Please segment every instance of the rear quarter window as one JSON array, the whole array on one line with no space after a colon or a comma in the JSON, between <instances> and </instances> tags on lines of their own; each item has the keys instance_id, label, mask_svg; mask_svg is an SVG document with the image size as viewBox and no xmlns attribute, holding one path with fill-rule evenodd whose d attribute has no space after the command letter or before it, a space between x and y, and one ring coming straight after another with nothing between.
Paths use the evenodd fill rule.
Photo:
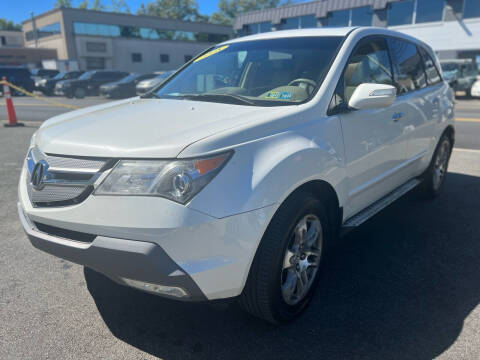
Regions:
<instances>
[{"instance_id":1,"label":"rear quarter window","mask_svg":"<svg viewBox=\"0 0 480 360\"><path fill-rule=\"evenodd\" d=\"M438 84L442 81L441 77L437 68L434 61L430 55L423 47L418 48L422 58L424 66L427 79L427 83L430 85Z\"/></svg>"},{"instance_id":2,"label":"rear quarter window","mask_svg":"<svg viewBox=\"0 0 480 360\"><path fill-rule=\"evenodd\" d=\"M408 41L398 38L388 37L387 41L388 43L395 71L395 78L398 88L399 94L407 93L413 91L424 88L427 86L426 76L423 68L422 59L417 49L416 45Z\"/></svg>"}]
</instances>

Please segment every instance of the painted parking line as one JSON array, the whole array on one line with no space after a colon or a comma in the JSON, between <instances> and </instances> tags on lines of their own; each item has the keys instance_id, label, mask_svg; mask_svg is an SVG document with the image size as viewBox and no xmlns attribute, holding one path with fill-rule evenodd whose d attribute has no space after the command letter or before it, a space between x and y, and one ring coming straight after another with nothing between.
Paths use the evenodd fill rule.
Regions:
<instances>
[{"instance_id":1,"label":"painted parking line","mask_svg":"<svg viewBox=\"0 0 480 360\"><path fill-rule=\"evenodd\" d=\"M472 153L479 154L480 156L480 150L474 149L460 148L454 147L453 151L460 152Z\"/></svg>"},{"instance_id":2,"label":"painted parking line","mask_svg":"<svg viewBox=\"0 0 480 360\"><path fill-rule=\"evenodd\" d=\"M459 117L455 119L458 122L469 122L480 123L480 118L467 118Z\"/></svg>"}]
</instances>

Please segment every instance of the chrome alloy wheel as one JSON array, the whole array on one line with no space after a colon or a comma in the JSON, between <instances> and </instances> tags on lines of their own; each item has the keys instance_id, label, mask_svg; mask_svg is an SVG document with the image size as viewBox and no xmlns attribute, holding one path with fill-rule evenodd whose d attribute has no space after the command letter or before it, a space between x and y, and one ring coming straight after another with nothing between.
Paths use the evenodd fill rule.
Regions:
<instances>
[{"instance_id":1,"label":"chrome alloy wheel","mask_svg":"<svg viewBox=\"0 0 480 360\"><path fill-rule=\"evenodd\" d=\"M435 190L439 189L444 179L445 175L447 171L449 155L450 155L450 143L448 140L444 140L439 149L434 161L433 178L433 186Z\"/></svg>"},{"instance_id":2,"label":"chrome alloy wheel","mask_svg":"<svg viewBox=\"0 0 480 360\"><path fill-rule=\"evenodd\" d=\"M317 216L312 214L308 214L301 219L295 227L289 241L284 257L281 276L281 290L284 301L289 305L296 305L304 298L310 289L317 273L322 252L323 238L321 222Z\"/></svg>"}]
</instances>

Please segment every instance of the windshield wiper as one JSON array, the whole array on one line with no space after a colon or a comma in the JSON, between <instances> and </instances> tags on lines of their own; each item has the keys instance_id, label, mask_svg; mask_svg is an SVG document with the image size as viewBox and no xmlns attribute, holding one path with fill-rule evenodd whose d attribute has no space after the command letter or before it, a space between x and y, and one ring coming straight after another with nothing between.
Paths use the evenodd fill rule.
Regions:
<instances>
[{"instance_id":1,"label":"windshield wiper","mask_svg":"<svg viewBox=\"0 0 480 360\"><path fill-rule=\"evenodd\" d=\"M147 98L151 98L162 99L162 97L158 95L154 92L148 92L144 94L139 97L143 99Z\"/></svg>"},{"instance_id":2,"label":"windshield wiper","mask_svg":"<svg viewBox=\"0 0 480 360\"><path fill-rule=\"evenodd\" d=\"M236 104L246 104L252 106L256 106L256 103L245 98L241 96L233 94L215 94L207 93L205 94L183 94L179 95L180 98L192 100L205 101L216 101L229 103Z\"/></svg>"}]
</instances>

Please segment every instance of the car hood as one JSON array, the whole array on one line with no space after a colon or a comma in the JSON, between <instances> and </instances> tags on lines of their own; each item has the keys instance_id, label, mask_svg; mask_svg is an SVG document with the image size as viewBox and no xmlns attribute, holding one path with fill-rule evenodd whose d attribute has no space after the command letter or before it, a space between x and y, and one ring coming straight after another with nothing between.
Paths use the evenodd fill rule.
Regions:
<instances>
[{"instance_id":1,"label":"car hood","mask_svg":"<svg viewBox=\"0 0 480 360\"><path fill-rule=\"evenodd\" d=\"M186 147L191 144L214 134L251 121L259 121L267 115L282 114L282 107L257 107L185 100L132 98L79 110L57 116L45 122L35 135L33 142L45 153L75 156L139 158L174 158Z\"/></svg>"}]
</instances>

